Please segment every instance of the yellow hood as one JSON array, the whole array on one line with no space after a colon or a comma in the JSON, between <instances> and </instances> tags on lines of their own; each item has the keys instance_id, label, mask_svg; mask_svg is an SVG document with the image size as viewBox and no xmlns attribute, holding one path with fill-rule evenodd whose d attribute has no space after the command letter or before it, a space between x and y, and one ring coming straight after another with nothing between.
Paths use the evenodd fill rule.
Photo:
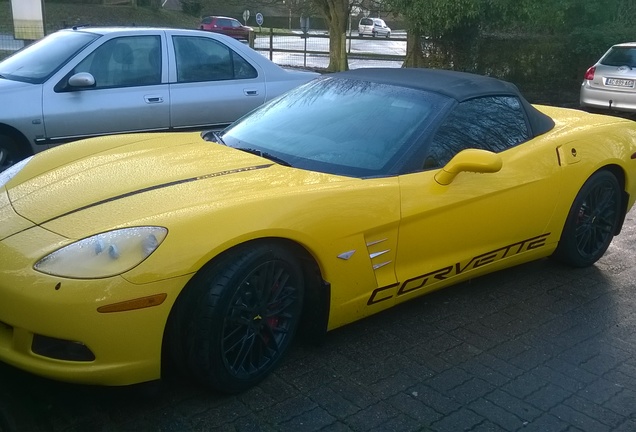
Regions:
<instances>
[{"instance_id":1,"label":"yellow hood","mask_svg":"<svg viewBox=\"0 0 636 432\"><path fill-rule=\"evenodd\" d=\"M9 200L17 213L37 225L81 209L143 192L211 177L229 175L248 171L266 169L274 164L270 161L211 142L203 141L198 133L170 133L166 134L140 134L104 137L64 145L39 154L15 177L6 185Z\"/></svg>"}]
</instances>

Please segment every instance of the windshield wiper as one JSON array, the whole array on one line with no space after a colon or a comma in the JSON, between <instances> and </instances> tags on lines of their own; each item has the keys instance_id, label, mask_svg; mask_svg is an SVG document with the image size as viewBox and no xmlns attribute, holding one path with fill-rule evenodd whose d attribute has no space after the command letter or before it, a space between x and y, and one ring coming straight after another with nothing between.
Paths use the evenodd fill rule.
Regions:
<instances>
[{"instance_id":1,"label":"windshield wiper","mask_svg":"<svg viewBox=\"0 0 636 432\"><path fill-rule=\"evenodd\" d=\"M283 166L292 167L292 165L286 161L280 158L265 152L255 149L250 148L232 147L239 150L265 158L275 162ZM218 131L211 130L202 132L202 138L207 141L213 141L227 146L221 136L222 132Z\"/></svg>"},{"instance_id":2,"label":"windshield wiper","mask_svg":"<svg viewBox=\"0 0 636 432\"><path fill-rule=\"evenodd\" d=\"M208 130L210 131L205 131L201 134L203 139L207 141L212 141L225 145L227 145L224 141L221 136L221 132L220 131Z\"/></svg>"},{"instance_id":3,"label":"windshield wiper","mask_svg":"<svg viewBox=\"0 0 636 432\"><path fill-rule=\"evenodd\" d=\"M256 149L248 148L244 148L236 147L236 149L268 159L273 161L281 165L289 167L293 166L286 161L282 159L268 153Z\"/></svg>"}]
</instances>

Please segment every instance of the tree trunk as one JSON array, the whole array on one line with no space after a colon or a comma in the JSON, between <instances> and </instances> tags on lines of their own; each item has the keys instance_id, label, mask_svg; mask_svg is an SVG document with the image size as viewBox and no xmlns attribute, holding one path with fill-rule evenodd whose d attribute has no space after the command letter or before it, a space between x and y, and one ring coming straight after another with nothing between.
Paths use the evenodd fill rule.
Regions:
<instances>
[{"instance_id":1,"label":"tree trunk","mask_svg":"<svg viewBox=\"0 0 636 432\"><path fill-rule=\"evenodd\" d=\"M424 68L428 66L422 50L422 39L421 32L417 30L409 30L407 33L407 41L406 56L402 67L407 68Z\"/></svg>"},{"instance_id":2,"label":"tree trunk","mask_svg":"<svg viewBox=\"0 0 636 432\"><path fill-rule=\"evenodd\" d=\"M330 61L327 70L331 72L344 71L349 69L348 64L348 60L346 48L346 34L349 15L349 0L327 0L323 10L327 18L329 25L330 53Z\"/></svg>"}]
</instances>

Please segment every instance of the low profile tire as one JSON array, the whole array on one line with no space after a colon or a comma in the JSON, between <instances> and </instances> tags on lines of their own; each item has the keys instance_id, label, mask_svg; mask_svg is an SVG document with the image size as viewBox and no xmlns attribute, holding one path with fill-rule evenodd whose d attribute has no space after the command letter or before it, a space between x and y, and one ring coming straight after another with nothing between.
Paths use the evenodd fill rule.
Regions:
<instances>
[{"instance_id":1,"label":"low profile tire","mask_svg":"<svg viewBox=\"0 0 636 432\"><path fill-rule=\"evenodd\" d=\"M300 320L304 290L304 279L300 263L290 251L278 244L255 243L231 252L222 259L203 269L192 280L180 311L176 315L180 336L181 359L185 364L188 374L215 390L227 393L237 393L254 386L274 370L287 352Z\"/></svg>"},{"instance_id":2,"label":"low profile tire","mask_svg":"<svg viewBox=\"0 0 636 432\"><path fill-rule=\"evenodd\" d=\"M553 256L557 260L575 267L587 267L599 260L607 250L621 220L621 188L615 176L610 171L599 171L590 177L585 183L576 197L568 214L559 244Z\"/></svg>"},{"instance_id":3,"label":"low profile tire","mask_svg":"<svg viewBox=\"0 0 636 432\"><path fill-rule=\"evenodd\" d=\"M11 136L5 133L0 132L0 172L28 156L27 152L21 150L17 141Z\"/></svg>"}]
</instances>

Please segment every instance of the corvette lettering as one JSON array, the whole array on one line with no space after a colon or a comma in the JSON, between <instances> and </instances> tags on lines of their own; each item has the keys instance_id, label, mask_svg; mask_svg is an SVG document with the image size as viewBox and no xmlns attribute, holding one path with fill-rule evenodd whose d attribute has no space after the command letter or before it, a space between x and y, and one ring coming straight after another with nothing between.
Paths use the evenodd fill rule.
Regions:
<instances>
[{"instance_id":1,"label":"corvette lettering","mask_svg":"<svg viewBox=\"0 0 636 432\"><path fill-rule=\"evenodd\" d=\"M371 305L416 291L435 282L442 281L489 264L491 264L502 259L545 246L546 241L550 233L548 233L519 242L473 257L467 262L463 263L459 262L422 275L406 281L400 285L400 283L378 288L373 291L366 305ZM399 286L399 288L394 295L389 291Z\"/></svg>"}]
</instances>

